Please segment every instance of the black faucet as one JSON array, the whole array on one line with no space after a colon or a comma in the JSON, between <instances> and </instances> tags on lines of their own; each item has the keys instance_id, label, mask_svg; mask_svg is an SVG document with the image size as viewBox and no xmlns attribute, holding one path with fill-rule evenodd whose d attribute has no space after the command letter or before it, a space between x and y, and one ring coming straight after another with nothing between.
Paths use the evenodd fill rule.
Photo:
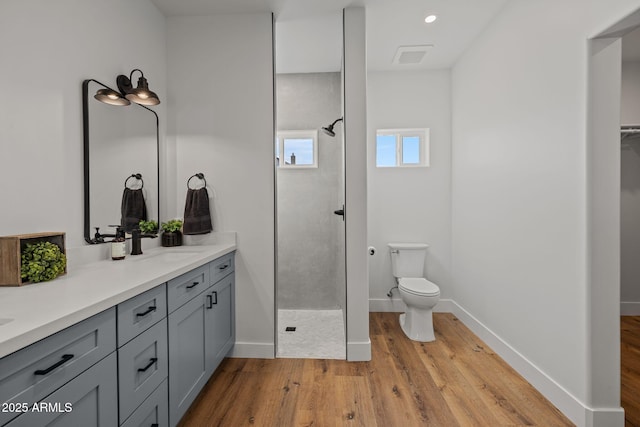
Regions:
<instances>
[{"instance_id":1,"label":"black faucet","mask_svg":"<svg viewBox=\"0 0 640 427\"><path fill-rule=\"evenodd\" d=\"M87 242L91 244L96 244L108 242L104 239L106 238L114 238L117 236L114 234L101 234L99 231L99 227L94 227L96 231L93 239L86 239Z\"/></svg>"},{"instance_id":2,"label":"black faucet","mask_svg":"<svg viewBox=\"0 0 640 427\"><path fill-rule=\"evenodd\" d=\"M131 236L132 244L131 255L139 255L143 253L141 247L141 238L155 238L158 236L154 234L142 234L139 228L137 227L131 230Z\"/></svg>"}]
</instances>

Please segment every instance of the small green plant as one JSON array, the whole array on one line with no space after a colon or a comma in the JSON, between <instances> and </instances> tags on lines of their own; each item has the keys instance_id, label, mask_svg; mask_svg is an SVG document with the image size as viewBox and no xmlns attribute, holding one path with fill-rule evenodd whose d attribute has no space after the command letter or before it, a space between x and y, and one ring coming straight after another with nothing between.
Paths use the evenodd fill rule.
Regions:
<instances>
[{"instance_id":1,"label":"small green plant","mask_svg":"<svg viewBox=\"0 0 640 427\"><path fill-rule=\"evenodd\" d=\"M46 241L42 241L34 244L27 244L21 255L21 277L32 282L38 282L52 280L65 271L66 263L66 256L57 245Z\"/></svg>"},{"instance_id":2,"label":"small green plant","mask_svg":"<svg viewBox=\"0 0 640 427\"><path fill-rule=\"evenodd\" d=\"M146 220L141 220L139 223L139 228L142 233L151 234L156 234L158 231L158 222L154 220L144 221Z\"/></svg>"},{"instance_id":3,"label":"small green plant","mask_svg":"<svg viewBox=\"0 0 640 427\"><path fill-rule=\"evenodd\" d=\"M165 232L174 232L179 231L182 227L183 222L179 219L173 219L162 223L162 230Z\"/></svg>"}]
</instances>

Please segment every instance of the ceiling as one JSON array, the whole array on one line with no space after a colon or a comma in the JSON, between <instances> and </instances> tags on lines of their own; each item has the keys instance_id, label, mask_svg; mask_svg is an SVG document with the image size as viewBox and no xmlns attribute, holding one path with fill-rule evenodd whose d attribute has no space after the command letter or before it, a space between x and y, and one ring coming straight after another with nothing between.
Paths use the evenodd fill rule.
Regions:
<instances>
[{"instance_id":1,"label":"ceiling","mask_svg":"<svg viewBox=\"0 0 640 427\"><path fill-rule=\"evenodd\" d=\"M341 19L342 9L349 6L365 6L367 15L367 46L368 68L372 70L433 69L449 68L505 4L507 0L282 0L151 0L165 16L181 16L238 13L273 12L276 20L276 42L277 72L339 71L341 64ZM394 65L392 61L399 46L432 45L421 64ZM423 19L430 14L438 15L438 19L433 24L426 24Z\"/></svg>"}]
</instances>

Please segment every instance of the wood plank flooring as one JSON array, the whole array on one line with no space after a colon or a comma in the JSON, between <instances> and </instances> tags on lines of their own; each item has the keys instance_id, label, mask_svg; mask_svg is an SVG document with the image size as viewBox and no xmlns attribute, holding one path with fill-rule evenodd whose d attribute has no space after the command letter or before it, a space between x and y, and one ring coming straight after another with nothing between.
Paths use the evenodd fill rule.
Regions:
<instances>
[{"instance_id":1,"label":"wood plank flooring","mask_svg":"<svg viewBox=\"0 0 640 427\"><path fill-rule=\"evenodd\" d=\"M417 343L406 338L399 327L397 313L370 313L370 334L372 342L372 360L368 362L350 362L335 360L289 359L225 359L182 420L180 427L203 426L317 427L334 426L393 427L428 426L460 427L533 426L573 426L569 420L450 313L434 313L435 343Z\"/></svg>"},{"instance_id":2,"label":"wood plank flooring","mask_svg":"<svg viewBox=\"0 0 640 427\"><path fill-rule=\"evenodd\" d=\"M621 404L625 411L625 427L640 427L640 392L640 316L621 316Z\"/></svg>"}]
</instances>

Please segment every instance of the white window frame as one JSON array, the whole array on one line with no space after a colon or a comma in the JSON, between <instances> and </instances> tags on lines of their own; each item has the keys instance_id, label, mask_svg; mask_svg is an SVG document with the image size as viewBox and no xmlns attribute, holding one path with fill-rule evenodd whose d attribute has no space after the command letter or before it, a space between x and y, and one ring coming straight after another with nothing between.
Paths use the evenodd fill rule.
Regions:
<instances>
[{"instance_id":1,"label":"white window frame","mask_svg":"<svg viewBox=\"0 0 640 427\"><path fill-rule=\"evenodd\" d=\"M291 130L277 131L276 136L276 143L278 146L279 159L278 167L295 169L296 168L302 169L309 168L318 168L318 131L314 129L312 130ZM300 164L293 165L285 163L284 154L284 139L311 139L313 144L313 163L300 165Z\"/></svg>"},{"instance_id":2,"label":"white window frame","mask_svg":"<svg viewBox=\"0 0 640 427\"><path fill-rule=\"evenodd\" d=\"M430 167L430 137L430 128L407 128L405 129L378 129L376 132L376 154L375 159L376 167L383 168L406 167ZM378 165L377 153L378 149L377 144L377 140L379 136L394 136L396 144L396 165ZM419 163L404 163L402 158L403 150L402 146L404 137L419 137Z\"/></svg>"}]
</instances>

